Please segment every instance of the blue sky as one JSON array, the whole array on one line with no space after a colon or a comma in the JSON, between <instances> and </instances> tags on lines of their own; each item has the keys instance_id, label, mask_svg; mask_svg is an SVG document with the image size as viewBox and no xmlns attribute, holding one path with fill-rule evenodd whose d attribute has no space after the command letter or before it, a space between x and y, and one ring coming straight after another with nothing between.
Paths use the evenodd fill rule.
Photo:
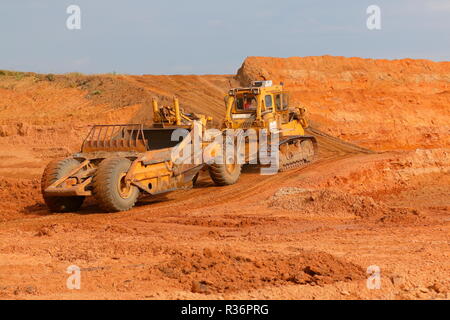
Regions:
<instances>
[{"instance_id":1,"label":"blue sky","mask_svg":"<svg viewBox=\"0 0 450 320\"><path fill-rule=\"evenodd\" d=\"M246 56L273 56L277 57L331 55L394 59L403 58L423 58L439 61L450 61L450 0L323 0L282 0L276 1L256 0L203 0L181 1L170 0L158 1L132 0L126 1L110 0L3 0L0 4L0 69L55 73L77 72L90 73L169 74L234 74ZM382 30L369 31L366 26L366 8L374 3L381 8ZM81 8L81 30L70 30L66 29L67 7L73 3Z\"/></svg>"}]
</instances>

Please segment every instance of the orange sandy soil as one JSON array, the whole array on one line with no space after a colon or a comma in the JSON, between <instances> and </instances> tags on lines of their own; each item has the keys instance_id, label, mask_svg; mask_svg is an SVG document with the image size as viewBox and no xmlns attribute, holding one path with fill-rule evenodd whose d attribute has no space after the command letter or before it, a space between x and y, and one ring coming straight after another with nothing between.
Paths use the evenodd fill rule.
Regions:
<instances>
[{"instance_id":1,"label":"orange sandy soil","mask_svg":"<svg viewBox=\"0 0 450 320\"><path fill-rule=\"evenodd\" d=\"M383 61L325 56L282 59L253 57L246 60L237 75L210 75L206 76L44 75L0 71L0 266L0 299L360 299L450 299L450 64L418 60ZM49 160L75 153L91 124L151 122L150 101L155 96L165 105L177 94L185 109L214 116L218 124L224 113L223 96L229 88L247 84L250 79L265 79L285 82L295 103L305 105L315 127L339 138L378 152L366 155L339 140L319 138L320 158L311 166L272 176L260 176L258 168L246 167L239 183L229 187L214 187L205 171L194 189L177 191L157 198L143 197L136 208L126 213L103 214L92 201L87 201L80 213L53 215L47 211L40 194L39 178ZM66 270L71 264L82 268L82 290L66 289ZM378 265L382 272L382 289L370 291L366 285L368 266Z\"/></svg>"}]
</instances>

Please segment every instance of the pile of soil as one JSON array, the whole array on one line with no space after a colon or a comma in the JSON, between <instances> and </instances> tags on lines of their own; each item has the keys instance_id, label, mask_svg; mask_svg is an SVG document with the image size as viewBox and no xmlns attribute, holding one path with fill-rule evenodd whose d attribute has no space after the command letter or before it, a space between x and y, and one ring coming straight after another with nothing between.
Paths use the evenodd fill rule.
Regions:
<instances>
[{"instance_id":1,"label":"pile of soil","mask_svg":"<svg viewBox=\"0 0 450 320\"><path fill-rule=\"evenodd\" d=\"M34 210L43 206L41 198L40 183L38 179L29 180L23 179L14 179L0 178L0 222L6 221L15 218L22 217L24 213Z\"/></svg>"},{"instance_id":2,"label":"pile of soil","mask_svg":"<svg viewBox=\"0 0 450 320\"><path fill-rule=\"evenodd\" d=\"M301 250L298 254L289 256L272 254L264 254L256 256L240 254L235 251L227 250L204 249L203 252L188 250L184 251L174 250L173 257L170 261L160 264L158 268L164 277L178 280L184 289L197 293L222 293L254 289L269 286L278 286L291 284L312 285L321 285L344 281L351 281L364 279L365 275L364 270L356 265L337 258L326 253Z\"/></svg>"},{"instance_id":3,"label":"pile of soil","mask_svg":"<svg viewBox=\"0 0 450 320\"><path fill-rule=\"evenodd\" d=\"M383 222L399 222L412 217L418 217L422 214L417 210L406 208L393 208L380 201L376 201L372 198L368 196L357 195L346 192L342 192L329 189L320 189L316 190L291 187L286 187L278 190L268 201L268 207L277 209L286 210L302 217L323 217L340 218L344 219L349 218L378 219Z\"/></svg>"}]
</instances>

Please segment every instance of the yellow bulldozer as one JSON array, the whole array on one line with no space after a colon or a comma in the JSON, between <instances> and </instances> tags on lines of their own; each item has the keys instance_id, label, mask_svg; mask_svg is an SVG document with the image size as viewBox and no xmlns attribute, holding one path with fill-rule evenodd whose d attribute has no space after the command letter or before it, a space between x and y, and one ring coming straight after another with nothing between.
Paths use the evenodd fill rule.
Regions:
<instances>
[{"instance_id":1,"label":"yellow bulldozer","mask_svg":"<svg viewBox=\"0 0 450 320\"><path fill-rule=\"evenodd\" d=\"M268 142L276 141L276 150L270 151L277 156L277 169L282 171L309 163L313 160L317 147L317 143L314 137L305 135L304 129L307 125L304 108L289 108L289 95L284 92L282 84L273 86L270 81L255 81L250 87L231 89L226 98L226 114L221 131L215 130L216 135L228 136L229 131L236 130L237 134L232 135L233 139L241 137L246 155L243 162L238 162L234 156L230 159L223 157L225 144L215 144L208 140L200 140L198 148L194 147L199 133L203 136L212 125L212 117L190 113L186 113L180 108L179 101L175 97L173 106L159 106L157 101L153 99L153 126L141 124L109 125L95 125L83 143L80 152L68 158L52 161L44 171L41 182L41 190L46 204L51 212L73 212L79 210L86 197L93 196L101 208L108 212L127 211L133 207L141 193L156 195L187 187L192 187L202 169L208 168L211 178L217 185L224 186L236 183L240 177L242 165L247 163L256 164L265 164L261 159L262 141L257 139L255 148L246 133L253 131L259 133L266 130ZM213 158L221 158L225 161L204 162L203 157L206 149ZM256 157L256 162L249 161Z\"/></svg>"},{"instance_id":2,"label":"yellow bulldozer","mask_svg":"<svg viewBox=\"0 0 450 320\"><path fill-rule=\"evenodd\" d=\"M291 107L289 103L289 95L284 89L283 84L273 85L272 81L255 81L248 87L231 89L225 99L226 113L222 128L223 132L234 131L234 136L241 139L244 157L242 163L236 162L236 153L224 159L225 164L214 164L209 167L210 174L215 183L219 185L229 185L237 182L240 176L242 164L254 164L265 165L261 158L261 151L267 149L266 144L276 143L271 153L276 156L276 172L290 170L307 164L313 161L317 153L318 145L316 138L305 134L308 123L305 117L306 109L301 107ZM249 130L256 135L253 141L249 137ZM267 136L262 142L261 131L265 132ZM240 145L234 141L230 145ZM257 160L252 163L251 159ZM275 142L274 135L277 138Z\"/></svg>"}]
</instances>

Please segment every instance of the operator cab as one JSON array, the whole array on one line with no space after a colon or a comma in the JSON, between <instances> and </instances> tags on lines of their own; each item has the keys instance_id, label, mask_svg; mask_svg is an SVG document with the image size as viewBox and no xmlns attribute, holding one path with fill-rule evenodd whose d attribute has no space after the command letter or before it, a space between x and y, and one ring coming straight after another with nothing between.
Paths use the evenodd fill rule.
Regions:
<instances>
[{"instance_id":1,"label":"operator cab","mask_svg":"<svg viewBox=\"0 0 450 320\"><path fill-rule=\"evenodd\" d=\"M241 93L236 96L235 109L237 112L246 111L246 112L251 111L256 112L257 108L257 96L251 93Z\"/></svg>"},{"instance_id":2,"label":"operator cab","mask_svg":"<svg viewBox=\"0 0 450 320\"><path fill-rule=\"evenodd\" d=\"M283 84L277 85L274 86L272 81L253 81L250 87L242 88L237 88L230 90L228 95L227 100L231 98L232 104L229 109L231 117L235 119L241 119L245 116L248 117L255 116L259 113L262 114L288 111L289 101L289 95L283 91Z\"/></svg>"}]
</instances>

